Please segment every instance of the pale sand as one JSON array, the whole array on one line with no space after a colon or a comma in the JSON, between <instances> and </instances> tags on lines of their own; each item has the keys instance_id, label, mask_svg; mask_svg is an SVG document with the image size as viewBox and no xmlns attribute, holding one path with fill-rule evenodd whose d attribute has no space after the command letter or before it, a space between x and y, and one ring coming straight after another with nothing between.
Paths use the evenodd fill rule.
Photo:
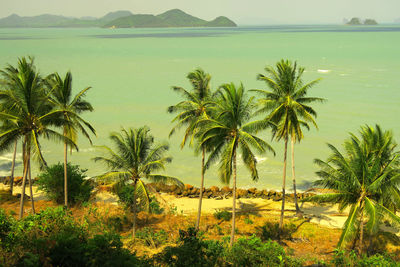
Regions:
<instances>
[{"instance_id":1,"label":"pale sand","mask_svg":"<svg viewBox=\"0 0 400 267\"><path fill-rule=\"evenodd\" d=\"M309 203L300 203L304 216L310 218L312 223L313 222L329 227L336 228L341 228L343 225L347 217L347 212L339 213L336 205L334 206L319 206ZM268 216L268 214L280 215L281 203L270 200L258 198L254 198L252 199L238 199L236 203L237 210L239 213L244 212L251 212L258 213L264 216ZM198 206L198 198L189 198L185 197L181 198L177 198L169 194L164 193L160 194L157 194L157 198L161 203L161 205L168 209L176 207L177 214L192 214L197 212ZM203 199L202 204L202 212L207 213L213 213L218 210L232 210L232 198L218 200L214 199ZM93 202L103 202L118 205L118 197L111 193L102 191L95 194L93 198ZM34 200L37 201L46 199L44 192L38 190L36 186L33 186ZM294 216L294 204L290 202L286 202L286 216L290 217ZM21 186L14 186L14 194L21 193ZM10 186L0 183L0 190L8 190ZM30 195L28 186L27 185L25 194Z\"/></svg>"}]
</instances>

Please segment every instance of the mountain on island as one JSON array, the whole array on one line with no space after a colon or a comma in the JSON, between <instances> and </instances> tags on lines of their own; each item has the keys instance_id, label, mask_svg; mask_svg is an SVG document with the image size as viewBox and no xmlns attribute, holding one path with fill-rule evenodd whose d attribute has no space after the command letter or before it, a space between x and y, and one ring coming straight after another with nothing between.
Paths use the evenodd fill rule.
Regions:
<instances>
[{"instance_id":1,"label":"mountain on island","mask_svg":"<svg viewBox=\"0 0 400 267\"><path fill-rule=\"evenodd\" d=\"M143 14L133 14L129 11L121 11L111 12L100 18L88 17L74 18L55 15L45 14L37 16L23 17L13 14L7 17L0 19L0 28L33 28L56 27L99 27L122 28L144 28L167 27L236 27L237 25L232 21L226 17L219 17L211 21L207 21L188 14L178 9L173 9L159 15Z\"/></svg>"},{"instance_id":2,"label":"mountain on island","mask_svg":"<svg viewBox=\"0 0 400 267\"><path fill-rule=\"evenodd\" d=\"M186 13L178 9L174 9L158 15L133 15L119 18L108 23L104 25L104 27L119 28L133 28L156 27L235 27L237 26L234 22L229 19L225 17L219 17L212 21L207 21L193 16Z\"/></svg>"},{"instance_id":3,"label":"mountain on island","mask_svg":"<svg viewBox=\"0 0 400 267\"><path fill-rule=\"evenodd\" d=\"M377 20L371 19L366 19L363 21L360 20L362 19L355 17L353 17L350 21L345 24L350 25L376 25L379 24L375 21Z\"/></svg>"}]
</instances>

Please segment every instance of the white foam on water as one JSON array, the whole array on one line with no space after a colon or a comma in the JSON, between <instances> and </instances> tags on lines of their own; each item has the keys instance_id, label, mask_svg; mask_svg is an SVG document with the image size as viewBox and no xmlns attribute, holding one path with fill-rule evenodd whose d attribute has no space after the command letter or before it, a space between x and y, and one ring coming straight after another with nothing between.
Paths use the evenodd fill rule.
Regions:
<instances>
[{"instance_id":1,"label":"white foam on water","mask_svg":"<svg viewBox=\"0 0 400 267\"><path fill-rule=\"evenodd\" d=\"M327 73L331 72L331 70L319 69L316 71L319 73Z\"/></svg>"}]
</instances>

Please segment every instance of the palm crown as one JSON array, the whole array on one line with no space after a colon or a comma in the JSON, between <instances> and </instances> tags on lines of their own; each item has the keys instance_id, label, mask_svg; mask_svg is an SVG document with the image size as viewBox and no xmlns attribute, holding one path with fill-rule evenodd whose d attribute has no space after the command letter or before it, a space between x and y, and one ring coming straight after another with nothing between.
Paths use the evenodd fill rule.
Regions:
<instances>
[{"instance_id":1,"label":"palm crown","mask_svg":"<svg viewBox=\"0 0 400 267\"><path fill-rule=\"evenodd\" d=\"M188 138L192 137L190 144L192 144L197 121L202 117L207 115L208 110L212 105L210 84L211 76L203 71L202 69L197 69L194 71L189 73L187 77L192 85L192 90L189 91L181 87L174 86L173 90L181 94L185 100L180 102L177 104L168 108L168 113L178 113L172 122L176 124L170 132L170 136L178 129L184 126L187 126L181 145L182 148L187 142Z\"/></svg>"},{"instance_id":2,"label":"palm crown","mask_svg":"<svg viewBox=\"0 0 400 267\"><path fill-rule=\"evenodd\" d=\"M50 76L49 83L51 90L50 102L51 102L53 108L53 112L61 115L63 122L64 134L76 143L78 130L91 142L90 136L85 127L95 134L95 129L86 121L80 116L81 113L87 111L93 111L92 105L87 101L83 99L86 93L91 88L89 87L82 90L75 96L72 95L72 76L71 72L67 72L64 81L57 72Z\"/></svg>"},{"instance_id":3,"label":"palm crown","mask_svg":"<svg viewBox=\"0 0 400 267\"><path fill-rule=\"evenodd\" d=\"M232 172L232 166L233 156L236 152L237 148L240 148L244 165L250 170L253 181L258 179L258 174L256 166L257 161L252 149L256 149L257 152L263 153L268 150L273 152L272 147L263 140L255 135L258 130L254 123L250 122L254 106L253 98L247 98L243 85L236 88L234 84L225 84L218 89L217 94L218 99L216 103L214 118L206 119L200 122L202 128L199 134L201 135L201 145L205 146L211 151L205 167L209 168L211 164L221 158L219 170L219 175L222 182L229 183Z\"/></svg>"},{"instance_id":4,"label":"palm crown","mask_svg":"<svg viewBox=\"0 0 400 267\"><path fill-rule=\"evenodd\" d=\"M308 90L320 80L315 80L306 84L303 83L302 76L304 72L304 68L297 68L296 61L293 65L289 60L282 60L276 64L276 70L270 67L265 68L267 75L259 74L258 79L266 82L269 87L272 91L260 90L253 90L264 96L260 101L261 108L257 113L259 114L269 112L268 119L275 123L277 126L274 136L279 140L291 137L299 141L303 138L303 134L301 126L309 127L308 123L312 123L316 128L317 125L314 119L317 115L314 109L307 104L314 102L321 102L325 99L314 97L307 97L306 95Z\"/></svg>"},{"instance_id":5,"label":"palm crown","mask_svg":"<svg viewBox=\"0 0 400 267\"><path fill-rule=\"evenodd\" d=\"M338 246L342 247L347 241L354 240L357 233L361 231L360 238L360 247L362 247L362 238L364 226L364 217L369 218L365 226L368 233L373 234L379 229L379 224L383 218L389 219L396 225L400 227L400 218L393 213L393 208L400 208L400 196L399 192L400 178L398 152L394 151L395 145L390 132L383 132L378 125L376 129L366 126L361 129L361 140L351 133L351 138L344 142L344 148L345 152L341 153L335 146L329 145L332 153L327 161L314 160L322 169L316 173L321 179L315 182L316 185L322 186L327 188L334 189L334 193L319 195L310 198L309 200L319 202L324 202L339 203L340 211L350 206L350 211L343 230Z\"/></svg>"}]
</instances>

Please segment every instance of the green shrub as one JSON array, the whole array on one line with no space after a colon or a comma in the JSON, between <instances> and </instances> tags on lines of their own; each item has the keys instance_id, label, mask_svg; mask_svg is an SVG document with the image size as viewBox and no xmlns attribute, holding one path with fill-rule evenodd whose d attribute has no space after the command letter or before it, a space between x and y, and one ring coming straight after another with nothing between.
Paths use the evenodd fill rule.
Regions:
<instances>
[{"instance_id":1,"label":"green shrub","mask_svg":"<svg viewBox=\"0 0 400 267\"><path fill-rule=\"evenodd\" d=\"M134 191L134 187L130 184L126 184L123 182L119 182L114 185L113 189L114 193L116 193L121 203L122 203L128 208L132 210L135 190ZM148 202L149 206L149 212L153 214L162 214L164 211L164 209L160 207L160 203L157 200L155 196L150 196ZM144 200L140 200L137 204L137 211L146 211L148 210L144 210L145 204L148 200L142 199Z\"/></svg>"},{"instance_id":2,"label":"green shrub","mask_svg":"<svg viewBox=\"0 0 400 267\"><path fill-rule=\"evenodd\" d=\"M168 234L163 230L156 232L151 228L147 227L145 227L139 231L136 232L136 237L148 246L155 248L159 247L161 245L166 243L168 239Z\"/></svg>"},{"instance_id":3,"label":"green shrub","mask_svg":"<svg viewBox=\"0 0 400 267\"><path fill-rule=\"evenodd\" d=\"M158 201L155 196L151 196L149 205L150 211L153 214L160 214L164 213L164 208L161 207L159 202Z\"/></svg>"},{"instance_id":4,"label":"green shrub","mask_svg":"<svg viewBox=\"0 0 400 267\"><path fill-rule=\"evenodd\" d=\"M9 216L6 215L3 209L0 209L0 245L1 245L5 244L6 240L11 229L11 224Z\"/></svg>"},{"instance_id":5,"label":"green shrub","mask_svg":"<svg viewBox=\"0 0 400 267\"><path fill-rule=\"evenodd\" d=\"M247 216L244 220L245 224L253 225L251 224L255 223L248 217Z\"/></svg>"},{"instance_id":6,"label":"green shrub","mask_svg":"<svg viewBox=\"0 0 400 267\"><path fill-rule=\"evenodd\" d=\"M344 267L350 266L353 267L369 267L373 266L386 267L393 267L400 266L400 264L393 260L389 255L385 254L376 254L371 256L365 255L358 257L354 251L346 252L342 250L336 250L333 258L331 262L333 266Z\"/></svg>"},{"instance_id":7,"label":"green shrub","mask_svg":"<svg viewBox=\"0 0 400 267\"><path fill-rule=\"evenodd\" d=\"M296 232L297 228L295 224L291 223L283 225L283 229L280 229L279 224L275 222L266 222L263 226L259 227L256 228L256 232L257 236L259 236L262 241L273 240L279 241L282 240L288 240L292 238L292 234Z\"/></svg>"},{"instance_id":8,"label":"green shrub","mask_svg":"<svg viewBox=\"0 0 400 267\"><path fill-rule=\"evenodd\" d=\"M79 225L73 218L69 211L59 207L57 208L49 208L35 215L30 215L19 221L12 220L9 233L13 234L14 240L8 250L4 249L0 250L0 266L107 266L150 266L149 262L145 259L139 258L122 247L122 243L119 235L111 232L106 232L101 235L90 233L91 227ZM0 220L4 220L4 216L0 216Z\"/></svg>"},{"instance_id":9,"label":"green shrub","mask_svg":"<svg viewBox=\"0 0 400 267\"><path fill-rule=\"evenodd\" d=\"M228 211L224 210L219 210L217 211L213 214L216 219L226 221L230 221L232 217L232 213Z\"/></svg>"},{"instance_id":10,"label":"green shrub","mask_svg":"<svg viewBox=\"0 0 400 267\"><path fill-rule=\"evenodd\" d=\"M198 266L221 266L222 262L222 257L224 249L223 245L218 241L209 240L205 241L202 236L192 227L185 231L180 229L179 233L179 238L177 246L170 247L166 247L163 252L155 256L155 260L160 264L164 264L168 266L182 267L191 266L197 267Z\"/></svg>"},{"instance_id":11,"label":"green shrub","mask_svg":"<svg viewBox=\"0 0 400 267\"><path fill-rule=\"evenodd\" d=\"M227 250L225 258L226 262L234 266L250 266L302 266L301 262L293 259L286 255L284 248L277 243L270 240L264 243L256 236L253 236L249 238L239 238L234 244L230 250Z\"/></svg>"},{"instance_id":12,"label":"green shrub","mask_svg":"<svg viewBox=\"0 0 400 267\"><path fill-rule=\"evenodd\" d=\"M37 183L39 185L39 189L44 191L49 198L50 199L55 201L60 204L64 203L64 166L62 163L58 163L47 168L44 172L39 175ZM72 204L84 202L89 200L90 194L94 187L89 180L85 180L85 173L87 170L80 169L79 166L68 163L67 167L68 185L68 201Z\"/></svg>"}]
</instances>

